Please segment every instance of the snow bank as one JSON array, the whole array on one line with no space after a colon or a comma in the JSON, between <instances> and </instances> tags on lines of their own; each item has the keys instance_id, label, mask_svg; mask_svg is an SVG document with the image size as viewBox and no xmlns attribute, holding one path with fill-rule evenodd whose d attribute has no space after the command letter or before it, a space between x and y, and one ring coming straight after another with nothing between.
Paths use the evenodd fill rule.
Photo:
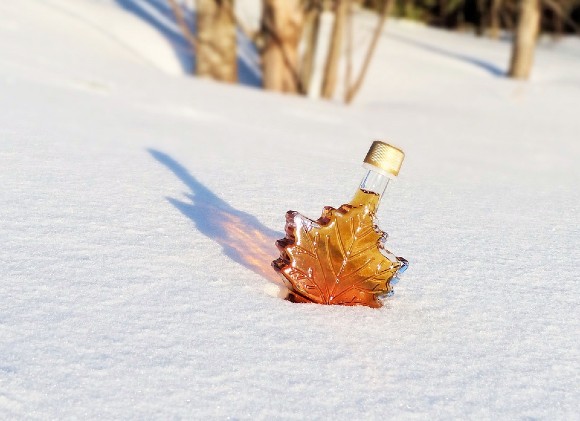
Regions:
<instances>
[{"instance_id":1,"label":"snow bank","mask_svg":"<svg viewBox=\"0 0 580 421\"><path fill-rule=\"evenodd\" d=\"M338 419L573 418L579 411L578 228L578 111L580 74L577 43L566 43L564 48L541 45L532 84L501 78L510 45L393 22L381 43L367 83L353 107L261 92L254 89L168 75L150 61L169 63L174 50L159 31L148 28L133 13L110 1L25 1L0 3L0 162L0 271L2 283L0 314L0 418L120 418L273 419L334 418ZM390 234L389 248L412 263L387 305L379 310L291 304L271 294L273 277L269 267L287 208L318 217L322 206L348 201L363 172L359 165L372 138L389 139L408 153L400 178L390 186L379 217ZM126 38L128 33L141 34L150 56L134 52L140 36Z\"/></svg>"}]
</instances>

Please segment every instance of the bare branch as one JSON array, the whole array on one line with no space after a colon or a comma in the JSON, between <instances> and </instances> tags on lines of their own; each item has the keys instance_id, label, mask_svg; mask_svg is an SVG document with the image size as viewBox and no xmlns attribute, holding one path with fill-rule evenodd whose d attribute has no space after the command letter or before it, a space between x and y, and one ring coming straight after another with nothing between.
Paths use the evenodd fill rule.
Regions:
<instances>
[{"instance_id":1,"label":"bare branch","mask_svg":"<svg viewBox=\"0 0 580 421\"><path fill-rule=\"evenodd\" d=\"M253 31L248 28L237 16L233 8L230 3L226 2L225 4L227 11L231 16L237 27L247 38L255 42L255 41L259 34L259 31ZM170 1L176 1L172 0Z\"/></svg>"},{"instance_id":2,"label":"bare branch","mask_svg":"<svg viewBox=\"0 0 580 421\"><path fill-rule=\"evenodd\" d=\"M544 5L562 18L571 27L572 27L577 34L580 34L580 26L574 22L569 15L565 11L561 4L554 0L543 0Z\"/></svg>"},{"instance_id":3,"label":"bare branch","mask_svg":"<svg viewBox=\"0 0 580 421\"><path fill-rule=\"evenodd\" d=\"M326 60L324 72L324 77L322 85L321 94L323 98L329 99L333 97L334 91L336 86L338 70L338 65L342 50L342 43L343 39L344 25L346 18L346 14L347 0L336 0L334 8L334 21L329 49Z\"/></svg>"},{"instance_id":4,"label":"bare branch","mask_svg":"<svg viewBox=\"0 0 580 421\"><path fill-rule=\"evenodd\" d=\"M348 92L352 82L352 66L353 44L353 19L352 0L347 0L346 35L346 57L345 66L346 64L345 73L345 93Z\"/></svg>"},{"instance_id":5,"label":"bare branch","mask_svg":"<svg viewBox=\"0 0 580 421\"><path fill-rule=\"evenodd\" d=\"M271 38L276 44L279 48L283 58L284 64L288 71L290 71L295 82L297 87L298 92L305 93L303 85L297 68L293 65L291 61L287 50L285 44L279 37L275 30L274 31L267 22L263 27L265 31Z\"/></svg>"},{"instance_id":6,"label":"bare branch","mask_svg":"<svg viewBox=\"0 0 580 421\"><path fill-rule=\"evenodd\" d=\"M191 46L193 52L195 53L198 47L198 41L195 35L191 31L184 17L181 7L176 0L168 0L170 6L172 10L179 27L183 35Z\"/></svg>"},{"instance_id":7,"label":"bare branch","mask_svg":"<svg viewBox=\"0 0 580 421\"><path fill-rule=\"evenodd\" d=\"M376 27L359 75L354 84L345 91L345 101L347 104L352 102L355 96L361 88L363 82L369 67L377 45L385 25L388 16L394 3L394 0L386 0L383 6L383 8L379 16L379 20Z\"/></svg>"}]
</instances>

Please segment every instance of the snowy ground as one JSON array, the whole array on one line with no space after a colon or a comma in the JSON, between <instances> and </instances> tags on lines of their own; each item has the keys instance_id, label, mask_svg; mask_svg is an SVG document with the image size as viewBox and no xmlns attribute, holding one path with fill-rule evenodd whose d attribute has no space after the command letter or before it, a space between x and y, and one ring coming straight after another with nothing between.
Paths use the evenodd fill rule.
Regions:
<instances>
[{"instance_id":1,"label":"snowy ground","mask_svg":"<svg viewBox=\"0 0 580 421\"><path fill-rule=\"evenodd\" d=\"M23 0L0 3L0 282L0 419L112 418L261 419L335 418L340 419L576 419L580 413L579 230L580 41L542 42L532 83L513 82L502 77L510 44L432 30L406 23L390 22L367 82L353 107L274 94L243 86L228 86L181 76L183 60L168 37L172 26L138 16L118 0ZM399 179L391 185L380 211L381 223L390 232L389 248L412 263L387 305L380 310L291 304L275 296L270 262L277 254L272 242L281 235L285 210L294 209L316 218L323 206L348 201L364 171L359 166L372 139L387 139L404 148L408 155ZM154 0L134 0L136 6L153 7Z\"/></svg>"}]
</instances>

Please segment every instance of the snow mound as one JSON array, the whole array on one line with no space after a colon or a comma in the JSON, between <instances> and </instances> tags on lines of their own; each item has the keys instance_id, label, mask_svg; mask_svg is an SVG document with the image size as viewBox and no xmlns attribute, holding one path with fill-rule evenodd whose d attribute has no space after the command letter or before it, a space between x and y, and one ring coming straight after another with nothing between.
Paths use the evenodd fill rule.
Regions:
<instances>
[{"instance_id":1,"label":"snow mound","mask_svg":"<svg viewBox=\"0 0 580 421\"><path fill-rule=\"evenodd\" d=\"M2 283L0 314L0 419L54 418L337 419L415 419L486 418L572 419L579 413L580 325L578 316L579 158L578 130L580 47L573 39L559 46L542 42L532 83L512 82L503 77L510 45L393 21L388 26L365 85L353 108L186 77L158 0L133 0L130 6L157 16L149 24L124 2L79 0L0 2L0 163L0 272ZM372 139L388 139L408 153L400 178L389 187L378 216L389 235L388 247L411 262L388 304L380 310L291 304L279 298L270 261L278 255L272 241L280 237L287 209L317 217L322 207L349 201L363 172L359 165ZM369 34L361 29L356 35L363 42Z\"/></svg>"}]
</instances>

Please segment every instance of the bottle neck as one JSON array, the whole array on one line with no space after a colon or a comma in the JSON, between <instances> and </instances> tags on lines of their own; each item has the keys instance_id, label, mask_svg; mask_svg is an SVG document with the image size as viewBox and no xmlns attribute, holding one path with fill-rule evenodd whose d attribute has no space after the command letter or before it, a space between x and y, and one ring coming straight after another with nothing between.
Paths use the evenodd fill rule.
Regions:
<instances>
[{"instance_id":1,"label":"bottle neck","mask_svg":"<svg viewBox=\"0 0 580 421\"><path fill-rule=\"evenodd\" d=\"M388 185L390 180L390 178L383 174L372 169L368 169L367 173L363 178L358 190L351 201L350 204L354 206L369 205L374 208L374 212L377 209Z\"/></svg>"},{"instance_id":2,"label":"bottle neck","mask_svg":"<svg viewBox=\"0 0 580 421\"><path fill-rule=\"evenodd\" d=\"M381 197L383 196L388 185L390 180L390 178L385 175L371 169L367 171L360 185L360 189L369 192L377 194Z\"/></svg>"}]
</instances>

